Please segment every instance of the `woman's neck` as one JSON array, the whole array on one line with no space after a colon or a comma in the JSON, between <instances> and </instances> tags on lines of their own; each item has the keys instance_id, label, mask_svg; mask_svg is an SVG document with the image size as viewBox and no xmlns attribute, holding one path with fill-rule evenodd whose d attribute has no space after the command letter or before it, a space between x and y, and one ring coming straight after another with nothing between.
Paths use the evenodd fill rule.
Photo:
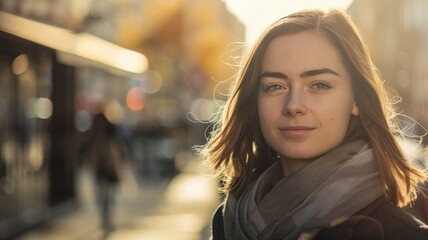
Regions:
<instances>
[{"instance_id":1,"label":"woman's neck","mask_svg":"<svg viewBox=\"0 0 428 240\"><path fill-rule=\"evenodd\" d=\"M293 159L282 157L280 159L283 172L283 175L286 176L290 175L295 172L301 169L316 159Z\"/></svg>"}]
</instances>

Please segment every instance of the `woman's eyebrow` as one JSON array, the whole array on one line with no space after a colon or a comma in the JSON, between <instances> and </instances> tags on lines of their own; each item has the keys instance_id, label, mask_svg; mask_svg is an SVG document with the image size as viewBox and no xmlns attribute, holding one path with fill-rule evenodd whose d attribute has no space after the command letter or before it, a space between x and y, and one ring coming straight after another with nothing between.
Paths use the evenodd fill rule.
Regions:
<instances>
[{"instance_id":1,"label":"woman's eyebrow","mask_svg":"<svg viewBox=\"0 0 428 240\"><path fill-rule=\"evenodd\" d=\"M328 68L323 68L319 69L309 70L302 73L299 75L303 78L305 78L322 74L331 74L337 76L341 76L338 73Z\"/></svg>"},{"instance_id":2,"label":"woman's eyebrow","mask_svg":"<svg viewBox=\"0 0 428 240\"><path fill-rule=\"evenodd\" d=\"M279 72L274 72L267 71L263 72L260 76L260 80L261 79L265 77L278 78L284 79L288 79L288 76L286 74Z\"/></svg>"},{"instance_id":3,"label":"woman's eyebrow","mask_svg":"<svg viewBox=\"0 0 428 240\"><path fill-rule=\"evenodd\" d=\"M328 68L322 68L318 69L310 70L304 72L300 74L301 78L305 78L323 74L331 74L337 76L341 76L338 73ZM260 76L260 79L266 77L277 78L284 79L288 79L288 77L286 74L279 72L264 71Z\"/></svg>"}]
</instances>

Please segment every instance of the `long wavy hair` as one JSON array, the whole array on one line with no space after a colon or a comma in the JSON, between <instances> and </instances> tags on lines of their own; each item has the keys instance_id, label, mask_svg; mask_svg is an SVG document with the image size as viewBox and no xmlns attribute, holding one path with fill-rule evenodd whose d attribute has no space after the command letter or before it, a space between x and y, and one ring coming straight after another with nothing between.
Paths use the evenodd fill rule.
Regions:
<instances>
[{"instance_id":1,"label":"long wavy hair","mask_svg":"<svg viewBox=\"0 0 428 240\"><path fill-rule=\"evenodd\" d=\"M359 138L363 138L370 142L372 147L379 171L379 183L385 186L385 193L389 200L398 206L405 206L417 197L419 183L426 180L427 176L424 171L411 164L404 154L397 140L398 135L402 134L392 100L385 88L379 74L370 57L368 50L351 18L343 10L333 9L326 12L319 10L307 10L291 14L275 22L264 31L243 59L240 68L232 85L230 94L228 99L213 122L214 129L209 137L207 144L202 147L199 152L204 159L212 165L215 171L222 179L224 192L238 195L276 160L276 156L272 149L267 145L261 131L257 110L257 100L262 61L263 57L268 46L275 37L316 29L325 33L341 54L342 60L351 76L355 100L359 108L359 116L352 116L344 142Z\"/></svg>"}]
</instances>

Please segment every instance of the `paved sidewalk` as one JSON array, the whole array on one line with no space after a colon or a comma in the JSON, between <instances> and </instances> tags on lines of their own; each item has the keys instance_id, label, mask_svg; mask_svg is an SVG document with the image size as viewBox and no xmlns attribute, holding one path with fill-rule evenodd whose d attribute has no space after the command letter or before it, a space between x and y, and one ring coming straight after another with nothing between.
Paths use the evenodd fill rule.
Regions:
<instances>
[{"instance_id":1,"label":"paved sidewalk","mask_svg":"<svg viewBox=\"0 0 428 240\"><path fill-rule=\"evenodd\" d=\"M164 240L168 239L181 240L204 240L209 238L209 224L212 214L219 202L215 187L211 180L200 171L194 164L190 164L184 172L169 180L145 181L138 183L129 166L125 168L126 176L119 189L113 211L114 230L106 236L100 227L100 220L95 202L93 183L91 176L85 169L81 170L78 177L78 193L81 206L75 211L55 219L16 238L20 240L76 240L87 239L132 240L136 239L153 240Z\"/></svg>"}]
</instances>

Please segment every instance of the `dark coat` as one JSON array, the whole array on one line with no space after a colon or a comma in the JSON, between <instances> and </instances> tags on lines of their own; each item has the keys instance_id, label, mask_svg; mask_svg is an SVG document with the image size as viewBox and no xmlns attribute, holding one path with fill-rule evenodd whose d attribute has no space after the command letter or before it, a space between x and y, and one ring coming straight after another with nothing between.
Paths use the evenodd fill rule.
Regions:
<instances>
[{"instance_id":1,"label":"dark coat","mask_svg":"<svg viewBox=\"0 0 428 240\"><path fill-rule=\"evenodd\" d=\"M333 227L324 229L319 232L314 240L428 240L428 226L417 220L402 209L390 203L382 196L366 207L344 222ZM222 212L222 206L220 206L214 214L212 222L212 240L225 240Z\"/></svg>"}]
</instances>

